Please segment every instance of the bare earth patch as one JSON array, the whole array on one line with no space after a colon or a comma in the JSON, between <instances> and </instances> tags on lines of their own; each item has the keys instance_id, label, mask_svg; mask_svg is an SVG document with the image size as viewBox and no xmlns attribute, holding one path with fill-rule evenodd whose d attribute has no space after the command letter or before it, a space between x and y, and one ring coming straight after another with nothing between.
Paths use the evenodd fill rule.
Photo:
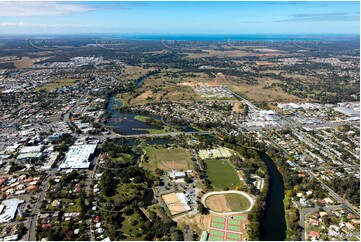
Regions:
<instances>
[{"instance_id":1,"label":"bare earth patch","mask_svg":"<svg viewBox=\"0 0 361 242\"><path fill-rule=\"evenodd\" d=\"M210 209L217 212L232 212L232 211L229 207L225 195L221 194L216 194L218 195L213 195L208 197L206 201L206 206Z\"/></svg>"},{"instance_id":2,"label":"bare earth patch","mask_svg":"<svg viewBox=\"0 0 361 242\"><path fill-rule=\"evenodd\" d=\"M15 67L21 69L21 68L25 68L32 67L33 65L33 60L31 58L27 57L22 57L21 59L14 62Z\"/></svg>"}]
</instances>

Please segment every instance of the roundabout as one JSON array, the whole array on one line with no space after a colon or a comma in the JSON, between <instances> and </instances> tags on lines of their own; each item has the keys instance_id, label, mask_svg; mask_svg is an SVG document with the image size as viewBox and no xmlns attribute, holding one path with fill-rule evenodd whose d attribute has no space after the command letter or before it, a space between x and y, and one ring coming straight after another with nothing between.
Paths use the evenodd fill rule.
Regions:
<instances>
[{"instance_id":1,"label":"roundabout","mask_svg":"<svg viewBox=\"0 0 361 242\"><path fill-rule=\"evenodd\" d=\"M209 192L204 195L201 200L205 207L209 209L211 213L222 215L229 215L249 212L254 205L254 201L250 195L244 192L235 190L231 190L229 191Z\"/></svg>"}]
</instances>

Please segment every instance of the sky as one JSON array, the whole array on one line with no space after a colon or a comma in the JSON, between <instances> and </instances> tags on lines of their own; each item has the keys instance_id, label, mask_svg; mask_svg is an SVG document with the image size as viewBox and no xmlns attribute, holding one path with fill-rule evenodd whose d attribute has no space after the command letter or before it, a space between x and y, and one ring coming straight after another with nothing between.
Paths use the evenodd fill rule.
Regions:
<instances>
[{"instance_id":1,"label":"sky","mask_svg":"<svg viewBox=\"0 0 361 242\"><path fill-rule=\"evenodd\" d=\"M164 34L359 34L360 26L360 3L356 1L350 2L346 1L340 2L325 1L321 2L180 2L70 2L33 2L29 1L17 2L0 1L0 34L76 34L99 33L138 33L143 34L147 33Z\"/></svg>"}]
</instances>

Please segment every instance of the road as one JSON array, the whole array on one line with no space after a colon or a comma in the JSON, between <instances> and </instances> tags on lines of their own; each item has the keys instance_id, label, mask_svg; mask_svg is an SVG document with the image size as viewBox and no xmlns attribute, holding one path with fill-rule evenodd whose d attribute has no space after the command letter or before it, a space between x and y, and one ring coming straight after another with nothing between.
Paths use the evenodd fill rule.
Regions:
<instances>
[{"instance_id":1,"label":"road","mask_svg":"<svg viewBox=\"0 0 361 242\"><path fill-rule=\"evenodd\" d=\"M345 208L352 212L356 215L359 216L359 212L355 209L353 205L348 202L340 196L329 187L326 185L309 169L301 167L297 162L294 162L296 167L297 168L303 172L307 174L312 178L313 178L318 181L322 188L323 188L329 192L329 194L342 204L346 207ZM284 149L284 148L280 146L264 133L261 130L260 133L261 134L266 138L277 148L285 152L285 154L289 155L288 151Z\"/></svg>"},{"instance_id":2,"label":"road","mask_svg":"<svg viewBox=\"0 0 361 242\"><path fill-rule=\"evenodd\" d=\"M70 127L71 128L75 130L76 128L76 127L70 120L70 114L79 107L80 102L83 98L87 96L87 93L86 93L80 97L76 102L74 106L68 110L69 111L64 114L64 119L63 117L64 122L66 122Z\"/></svg>"},{"instance_id":3,"label":"road","mask_svg":"<svg viewBox=\"0 0 361 242\"><path fill-rule=\"evenodd\" d=\"M39 187L40 191L39 195L38 193L38 198L32 209L31 217L32 218L28 220L27 227L28 228L27 241L35 241L36 239L36 228L37 224L38 216L40 213L40 208L47 192L50 186L49 182L50 180L55 174L58 171L57 166L50 171Z\"/></svg>"},{"instance_id":4,"label":"road","mask_svg":"<svg viewBox=\"0 0 361 242\"><path fill-rule=\"evenodd\" d=\"M301 237L302 235L302 241L305 241L306 239L306 230L305 223L307 214L317 212L319 211L320 207L316 205L315 207L309 208L305 208L300 210L300 225L302 228ZM338 210L345 208L343 206L343 205L335 205L333 206L329 206L321 208L325 211Z\"/></svg>"}]
</instances>

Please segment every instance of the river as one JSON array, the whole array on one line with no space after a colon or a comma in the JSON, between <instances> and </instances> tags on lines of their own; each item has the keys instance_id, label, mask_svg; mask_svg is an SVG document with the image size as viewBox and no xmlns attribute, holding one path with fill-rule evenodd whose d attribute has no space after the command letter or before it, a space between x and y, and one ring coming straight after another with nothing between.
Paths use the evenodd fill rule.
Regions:
<instances>
[{"instance_id":1,"label":"river","mask_svg":"<svg viewBox=\"0 0 361 242\"><path fill-rule=\"evenodd\" d=\"M284 185L282 177L273 161L266 153L260 156L265 163L268 169L270 179L269 180L269 186L268 195L266 201L266 209L265 209L262 221L260 221L260 241L284 241L286 236L286 225L284 207L283 198L284 200Z\"/></svg>"}]
</instances>

